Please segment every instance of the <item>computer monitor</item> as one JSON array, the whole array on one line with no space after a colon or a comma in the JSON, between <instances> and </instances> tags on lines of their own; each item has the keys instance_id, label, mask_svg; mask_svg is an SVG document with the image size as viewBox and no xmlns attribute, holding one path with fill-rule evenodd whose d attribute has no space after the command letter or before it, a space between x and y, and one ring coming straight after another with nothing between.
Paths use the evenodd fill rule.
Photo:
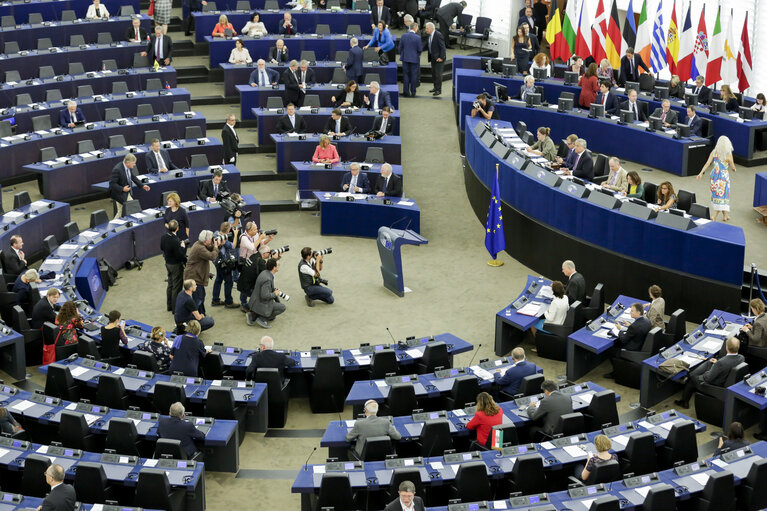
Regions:
<instances>
[{"instance_id":1,"label":"computer monitor","mask_svg":"<svg viewBox=\"0 0 767 511\"><path fill-rule=\"evenodd\" d=\"M590 118L605 117L605 110L604 105L597 103L590 103L589 116Z\"/></svg>"},{"instance_id":2,"label":"computer monitor","mask_svg":"<svg viewBox=\"0 0 767 511\"><path fill-rule=\"evenodd\" d=\"M726 105L724 101L720 99L711 99L710 103L709 108L711 114L716 115L719 113L724 113L726 110Z\"/></svg>"},{"instance_id":3,"label":"computer monitor","mask_svg":"<svg viewBox=\"0 0 767 511\"><path fill-rule=\"evenodd\" d=\"M533 76L536 81L540 81L545 80L548 76L548 74L547 69L534 68L532 69L533 73Z\"/></svg>"},{"instance_id":4,"label":"computer monitor","mask_svg":"<svg viewBox=\"0 0 767 511\"><path fill-rule=\"evenodd\" d=\"M565 71L564 76L564 81L565 85L577 85L579 78L579 73L577 72L569 71Z\"/></svg>"},{"instance_id":5,"label":"computer monitor","mask_svg":"<svg viewBox=\"0 0 767 511\"><path fill-rule=\"evenodd\" d=\"M502 73L505 77L509 77L513 76L517 74L517 65L514 63L510 64L504 63L502 66Z\"/></svg>"},{"instance_id":6,"label":"computer monitor","mask_svg":"<svg viewBox=\"0 0 767 511\"><path fill-rule=\"evenodd\" d=\"M693 92L685 92L685 103L687 106L694 105L698 105L698 95Z\"/></svg>"},{"instance_id":7,"label":"computer monitor","mask_svg":"<svg viewBox=\"0 0 767 511\"><path fill-rule=\"evenodd\" d=\"M503 160L507 157L511 149L501 142L496 142L492 148L493 153Z\"/></svg>"},{"instance_id":8,"label":"computer monitor","mask_svg":"<svg viewBox=\"0 0 767 511\"><path fill-rule=\"evenodd\" d=\"M530 107L536 106L541 104L541 95L538 93L528 93L525 98L526 104L529 108Z\"/></svg>"},{"instance_id":9,"label":"computer monitor","mask_svg":"<svg viewBox=\"0 0 767 511\"><path fill-rule=\"evenodd\" d=\"M741 119L748 120L752 120L754 117L754 112L750 107L744 106L739 106L739 116Z\"/></svg>"},{"instance_id":10,"label":"computer monitor","mask_svg":"<svg viewBox=\"0 0 767 511\"><path fill-rule=\"evenodd\" d=\"M663 130L663 123L660 117L655 117L651 116L650 118L649 116L649 125L647 130L650 131L658 131Z\"/></svg>"},{"instance_id":11,"label":"computer monitor","mask_svg":"<svg viewBox=\"0 0 767 511\"><path fill-rule=\"evenodd\" d=\"M669 88L664 86L655 86L654 89L654 95L656 100L661 100L670 98L669 97Z\"/></svg>"},{"instance_id":12,"label":"computer monitor","mask_svg":"<svg viewBox=\"0 0 767 511\"><path fill-rule=\"evenodd\" d=\"M620 110L620 115L619 113L620 118L619 123L622 124L626 124L633 123L634 121L634 112L631 110Z\"/></svg>"},{"instance_id":13,"label":"computer monitor","mask_svg":"<svg viewBox=\"0 0 767 511\"><path fill-rule=\"evenodd\" d=\"M481 62L482 68L485 72L490 73L501 73L503 68L503 60L494 58L482 58Z\"/></svg>"},{"instance_id":14,"label":"computer monitor","mask_svg":"<svg viewBox=\"0 0 767 511\"><path fill-rule=\"evenodd\" d=\"M559 97L558 102L558 112L567 112L573 110L574 102L572 98Z\"/></svg>"},{"instance_id":15,"label":"computer monitor","mask_svg":"<svg viewBox=\"0 0 767 511\"><path fill-rule=\"evenodd\" d=\"M690 129L689 125L685 124L677 124L677 129L676 127L677 133L676 138L690 137Z\"/></svg>"},{"instance_id":16,"label":"computer monitor","mask_svg":"<svg viewBox=\"0 0 767 511\"><path fill-rule=\"evenodd\" d=\"M498 101L504 102L509 99L508 90L507 86L493 81L493 83L495 90L495 95Z\"/></svg>"},{"instance_id":17,"label":"computer monitor","mask_svg":"<svg viewBox=\"0 0 767 511\"><path fill-rule=\"evenodd\" d=\"M626 81L625 86L625 91L628 95L628 91L632 89L636 90L638 94L640 91L640 86L639 82Z\"/></svg>"}]
</instances>

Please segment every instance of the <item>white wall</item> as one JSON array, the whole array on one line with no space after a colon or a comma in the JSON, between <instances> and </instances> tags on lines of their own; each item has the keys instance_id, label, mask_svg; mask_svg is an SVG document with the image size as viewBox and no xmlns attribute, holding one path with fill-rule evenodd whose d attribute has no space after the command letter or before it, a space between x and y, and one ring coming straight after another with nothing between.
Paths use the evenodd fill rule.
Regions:
<instances>
[{"instance_id":1,"label":"white wall","mask_svg":"<svg viewBox=\"0 0 767 511\"><path fill-rule=\"evenodd\" d=\"M472 15L474 20L479 16L492 18L490 40L483 44L483 48L498 51L499 57L506 57L510 55L511 26L516 27L519 10L523 4L523 0L467 0L467 6L463 13ZM467 40L467 44L479 46L479 42ZM448 4L452 0L443 0L442 5Z\"/></svg>"}]
</instances>

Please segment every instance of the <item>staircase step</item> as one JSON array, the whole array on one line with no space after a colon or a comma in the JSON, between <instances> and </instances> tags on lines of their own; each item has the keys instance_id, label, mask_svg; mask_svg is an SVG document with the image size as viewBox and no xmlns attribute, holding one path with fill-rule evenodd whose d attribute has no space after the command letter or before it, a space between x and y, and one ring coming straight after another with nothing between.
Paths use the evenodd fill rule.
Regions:
<instances>
[{"instance_id":1,"label":"staircase step","mask_svg":"<svg viewBox=\"0 0 767 511\"><path fill-rule=\"evenodd\" d=\"M223 96L217 95L212 95L210 96L196 96L192 98L192 105L216 105L232 103L237 103L234 101L227 101Z\"/></svg>"},{"instance_id":2,"label":"staircase step","mask_svg":"<svg viewBox=\"0 0 767 511\"><path fill-rule=\"evenodd\" d=\"M294 201L290 200L270 200L266 201L259 201L260 205L260 212L274 212L299 211L299 204Z\"/></svg>"},{"instance_id":3,"label":"staircase step","mask_svg":"<svg viewBox=\"0 0 767 511\"><path fill-rule=\"evenodd\" d=\"M256 170L254 171L241 171L241 180L244 181L288 181L297 179L297 173L293 172L286 172L278 173L272 170Z\"/></svg>"}]
</instances>

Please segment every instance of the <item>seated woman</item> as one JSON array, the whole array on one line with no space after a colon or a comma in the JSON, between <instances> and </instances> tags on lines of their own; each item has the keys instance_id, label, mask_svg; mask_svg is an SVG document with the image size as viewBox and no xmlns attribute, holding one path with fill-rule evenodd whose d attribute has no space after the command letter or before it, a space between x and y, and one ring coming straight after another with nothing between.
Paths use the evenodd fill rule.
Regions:
<instances>
[{"instance_id":1,"label":"seated woman","mask_svg":"<svg viewBox=\"0 0 767 511\"><path fill-rule=\"evenodd\" d=\"M466 428L470 430L476 429L476 440L479 445L484 446L486 445L488 437L492 430L493 426L502 424L503 413L490 394L486 392L481 392L477 397L477 401L476 412L473 418L466 424Z\"/></svg>"},{"instance_id":2,"label":"seated woman","mask_svg":"<svg viewBox=\"0 0 767 511\"><path fill-rule=\"evenodd\" d=\"M201 324L196 320L189 320L186 326L186 333L174 342L174 347L172 350L173 357L170 367L170 371L177 371L186 376L197 377L198 375L199 364L208 352L202 342L198 337L201 331Z\"/></svg>"},{"instance_id":3,"label":"seated woman","mask_svg":"<svg viewBox=\"0 0 767 511\"><path fill-rule=\"evenodd\" d=\"M173 358L170 341L166 338L166 332L164 328L159 326L154 326L152 329L149 340L142 344L141 350L152 353L157 361L160 372L164 372L168 370Z\"/></svg>"},{"instance_id":4,"label":"seated woman","mask_svg":"<svg viewBox=\"0 0 767 511\"><path fill-rule=\"evenodd\" d=\"M755 112L759 112L763 113L767 107L764 93L758 93L755 99L755 103L751 106L751 110Z\"/></svg>"},{"instance_id":5,"label":"seated woman","mask_svg":"<svg viewBox=\"0 0 767 511\"><path fill-rule=\"evenodd\" d=\"M116 358L120 357L119 344L121 342L127 346L128 340L124 330L124 323L121 322L121 312L114 310L107 315L109 323L101 328L101 340L100 353L103 358Z\"/></svg>"},{"instance_id":6,"label":"seated woman","mask_svg":"<svg viewBox=\"0 0 767 511\"><path fill-rule=\"evenodd\" d=\"M685 89L685 85L681 81L678 75L672 75L669 84L669 97L675 97L680 99L684 99Z\"/></svg>"},{"instance_id":7,"label":"seated woman","mask_svg":"<svg viewBox=\"0 0 767 511\"><path fill-rule=\"evenodd\" d=\"M227 16L222 14L219 18L218 22L215 26L212 32L212 37L226 37L226 30L230 30L233 36L237 34L232 24L228 22Z\"/></svg>"},{"instance_id":8,"label":"seated woman","mask_svg":"<svg viewBox=\"0 0 767 511\"><path fill-rule=\"evenodd\" d=\"M0 407L0 433L8 435L12 435L21 430L22 429L19 424L8 411L6 407Z\"/></svg>"},{"instance_id":9,"label":"seated woman","mask_svg":"<svg viewBox=\"0 0 767 511\"><path fill-rule=\"evenodd\" d=\"M603 58L600 63L597 71L597 75L600 82L603 81L609 81L611 87L615 87L616 85L615 75L608 59Z\"/></svg>"},{"instance_id":10,"label":"seated woman","mask_svg":"<svg viewBox=\"0 0 767 511\"><path fill-rule=\"evenodd\" d=\"M551 162L556 161L557 149L553 141L550 137L550 128L546 127L539 127L537 131L537 141L531 146L527 146L527 151L536 155L541 156Z\"/></svg>"},{"instance_id":11,"label":"seated woman","mask_svg":"<svg viewBox=\"0 0 767 511\"><path fill-rule=\"evenodd\" d=\"M602 434L595 437L594 444L598 452L589 456L586 466L582 469L580 476L585 483L589 478L597 465L612 460L617 460L617 454L608 452L611 448L611 440L605 435Z\"/></svg>"},{"instance_id":12,"label":"seated woman","mask_svg":"<svg viewBox=\"0 0 767 511\"><path fill-rule=\"evenodd\" d=\"M572 56L572 64L569 71L576 72L580 75L584 75L585 71L583 60L583 58L579 56Z\"/></svg>"},{"instance_id":13,"label":"seated woman","mask_svg":"<svg viewBox=\"0 0 767 511\"><path fill-rule=\"evenodd\" d=\"M729 85L725 84L726 85L722 85L720 90L721 98L725 103L727 112L738 112L739 107L739 103L737 97L733 93Z\"/></svg>"},{"instance_id":14,"label":"seated woman","mask_svg":"<svg viewBox=\"0 0 767 511\"><path fill-rule=\"evenodd\" d=\"M100 0L93 0L93 4L88 7L85 18L88 19L106 19L110 17L110 15L106 7L101 4Z\"/></svg>"},{"instance_id":15,"label":"seated woman","mask_svg":"<svg viewBox=\"0 0 767 511\"><path fill-rule=\"evenodd\" d=\"M668 181L664 181L658 186L657 193L657 209L663 211L667 210L671 208L675 208L678 200L676 194L675 196L673 185Z\"/></svg>"},{"instance_id":16,"label":"seated woman","mask_svg":"<svg viewBox=\"0 0 767 511\"><path fill-rule=\"evenodd\" d=\"M527 75L524 79L524 83L520 87L520 97L522 101L526 101L526 95L532 93L536 93L535 86L535 81L533 75Z\"/></svg>"},{"instance_id":17,"label":"seated woman","mask_svg":"<svg viewBox=\"0 0 767 511\"><path fill-rule=\"evenodd\" d=\"M549 333L543 327L545 324L562 325L566 318L569 307L569 302L568 298L565 294L565 285L560 281L553 281L551 287L554 297L548 309L544 312L544 316L539 319L535 326L531 327L530 331L535 336L538 330L545 333ZM537 348L532 348L530 351L537 352Z\"/></svg>"},{"instance_id":18,"label":"seated woman","mask_svg":"<svg viewBox=\"0 0 767 511\"><path fill-rule=\"evenodd\" d=\"M251 16L250 21L246 23L241 32L245 36L260 36L262 37L268 34L268 30L266 28L264 24L260 19L260 15L258 12L254 12Z\"/></svg>"},{"instance_id":19,"label":"seated woman","mask_svg":"<svg viewBox=\"0 0 767 511\"><path fill-rule=\"evenodd\" d=\"M327 163L334 164L339 162L340 160L336 147L330 143L330 139L328 135L322 134L319 138L319 144L316 148L312 158L312 161L316 163Z\"/></svg>"},{"instance_id":20,"label":"seated woman","mask_svg":"<svg viewBox=\"0 0 767 511\"><path fill-rule=\"evenodd\" d=\"M736 450L750 444L744 437L744 430L742 424L739 422L732 422L728 428L727 437L720 437L719 442L714 454L716 457L724 452Z\"/></svg>"},{"instance_id":21,"label":"seated woman","mask_svg":"<svg viewBox=\"0 0 767 511\"><path fill-rule=\"evenodd\" d=\"M53 344L43 344L43 366L56 361L56 347L78 343L78 330L83 329L83 320L79 313L77 307L73 301L67 301L62 306L56 318L55 324L59 326Z\"/></svg>"},{"instance_id":22,"label":"seated woman","mask_svg":"<svg viewBox=\"0 0 767 511\"><path fill-rule=\"evenodd\" d=\"M17 277L12 289L13 292L16 293L17 301L22 307L26 307L29 303L29 297L31 289L30 283L34 282L38 283L42 282L36 269L29 269Z\"/></svg>"},{"instance_id":23,"label":"seated woman","mask_svg":"<svg viewBox=\"0 0 767 511\"><path fill-rule=\"evenodd\" d=\"M244 47L243 41L240 39L235 40L235 48L232 49L229 59L229 63L234 64L243 64L252 63L252 58L250 54L248 49Z\"/></svg>"},{"instance_id":24,"label":"seated woman","mask_svg":"<svg viewBox=\"0 0 767 511\"><path fill-rule=\"evenodd\" d=\"M536 55L533 59L530 68L530 73L534 75L534 69L543 69L546 73L546 77L551 77L551 71L549 59L546 54L541 52Z\"/></svg>"},{"instance_id":25,"label":"seated woman","mask_svg":"<svg viewBox=\"0 0 767 511\"><path fill-rule=\"evenodd\" d=\"M332 96L331 100L336 108L351 107L361 108L363 103L362 93L359 89L358 85L354 80L350 80L347 84L342 93L337 96Z\"/></svg>"},{"instance_id":26,"label":"seated woman","mask_svg":"<svg viewBox=\"0 0 767 511\"><path fill-rule=\"evenodd\" d=\"M644 199L644 189L641 178L636 171L631 170L627 174L628 187L625 193L627 197L630 197Z\"/></svg>"}]
</instances>

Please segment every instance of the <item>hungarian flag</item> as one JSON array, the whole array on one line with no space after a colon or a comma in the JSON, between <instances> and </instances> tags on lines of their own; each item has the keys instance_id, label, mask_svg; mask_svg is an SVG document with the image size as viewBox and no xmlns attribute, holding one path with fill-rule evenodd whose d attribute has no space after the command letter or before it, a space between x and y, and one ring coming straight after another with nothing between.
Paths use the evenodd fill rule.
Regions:
<instances>
[{"instance_id":1,"label":"hungarian flag","mask_svg":"<svg viewBox=\"0 0 767 511\"><path fill-rule=\"evenodd\" d=\"M566 5L565 14L562 23L562 30L566 46L562 48L563 52L562 59L565 60L564 52L566 49L568 60L573 54L576 43L576 23L578 19L578 14L576 8L576 0L568 0Z\"/></svg>"},{"instance_id":2,"label":"hungarian flag","mask_svg":"<svg viewBox=\"0 0 767 511\"><path fill-rule=\"evenodd\" d=\"M621 50L622 40L619 23L617 6L614 0L612 2L608 24L606 39L606 52L607 58L614 69L619 69L622 52Z\"/></svg>"},{"instance_id":3,"label":"hungarian flag","mask_svg":"<svg viewBox=\"0 0 767 511\"><path fill-rule=\"evenodd\" d=\"M693 56L693 51L695 39L691 24L691 2L689 3L679 42L678 62L677 73L682 82L690 81Z\"/></svg>"},{"instance_id":4,"label":"hungarian flag","mask_svg":"<svg viewBox=\"0 0 767 511\"><path fill-rule=\"evenodd\" d=\"M652 43L651 38L652 24L647 15L647 1L644 1L640 15L635 46L635 50L646 64L651 62L651 47ZM640 68L642 73L645 72L643 68ZM624 39L625 37L625 29L624 31Z\"/></svg>"},{"instance_id":5,"label":"hungarian flag","mask_svg":"<svg viewBox=\"0 0 767 511\"><path fill-rule=\"evenodd\" d=\"M691 67L691 78L694 79L705 72L708 61L709 46L705 21L705 4L703 4L699 20L698 28L694 38L693 57Z\"/></svg>"},{"instance_id":6,"label":"hungarian flag","mask_svg":"<svg viewBox=\"0 0 767 511\"><path fill-rule=\"evenodd\" d=\"M629 0L626 17L626 21L623 28L623 40L627 48L630 47L635 47L637 35L637 31L633 7L633 0Z\"/></svg>"},{"instance_id":7,"label":"hungarian flag","mask_svg":"<svg viewBox=\"0 0 767 511\"><path fill-rule=\"evenodd\" d=\"M748 31L748 11L746 11L746 15L744 21L741 38L741 45L738 53L737 64L738 86L739 92L745 92L750 86L753 81L752 70L752 64Z\"/></svg>"},{"instance_id":8,"label":"hungarian flag","mask_svg":"<svg viewBox=\"0 0 767 511\"><path fill-rule=\"evenodd\" d=\"M593 20L588 11L587 2L583 1L581 5L580 15L575 46L574 54L585 58L590 55L592 55L592 34Z\"/></svg>"},{"instance_id":9,"label":"hungarian flag","mask_svg":"<svg viewBox=\"0 0 767 511\"><path fill-rule=\"evenodd\" d=\"M666 58L671 74L677 74L677 64L679 52L679 35L676 14L676 1L673 2L671 18L667 37Z\"/></svg>"},{"instance_id":10,"label":"hungarian flag","mask_svg":"<svg viewBox=\"0 0 767 511\"><path fill-rule=\"evenodd\" d=\"M557 0L552 0L550 12L552 13L546 28L546 40L550 47L550 55L552 61L561 56L561 50L562 46L567 44L562 33L561 15Z\"/></svg>"},{"instance_id":11,"label":"hungarian flag","mask_svg":"<svg viewBox=\"0 0 767 511\"><path fill-rule=\"evenodd\" d=\"M721 70L723 58L725 42L721 27L721 6L718 4L715 24L710 41L710 51L708 57L708 62L706 68L706 78L705 85L709 86L721 80Z\"/></svg>"},{"instance_id":12,"label":"hungarian flag","mask_svg":"<svg viewBox=\"0 0 767 511\"><path fill-rule=\"evenodd\" d=\"M597 0L597 7L596 16L591 31L591 52L592 56L597 63L600 63L606 56L607 15L604 6L604 0Z\"/></svg>"},{"instance_id":13,"label":"hungarian flag","mask_svg":"<svg viewBox=\"0 0 767 511\"><path fill-rule=\"evenodd\" d=\"M724 48L721 72L721 76L724 83L732 85L737 81L736 54L735 50L736 42L734 35L734 16L731 8L731 14L729 19Z\"/></svg>"}]
</instances>

